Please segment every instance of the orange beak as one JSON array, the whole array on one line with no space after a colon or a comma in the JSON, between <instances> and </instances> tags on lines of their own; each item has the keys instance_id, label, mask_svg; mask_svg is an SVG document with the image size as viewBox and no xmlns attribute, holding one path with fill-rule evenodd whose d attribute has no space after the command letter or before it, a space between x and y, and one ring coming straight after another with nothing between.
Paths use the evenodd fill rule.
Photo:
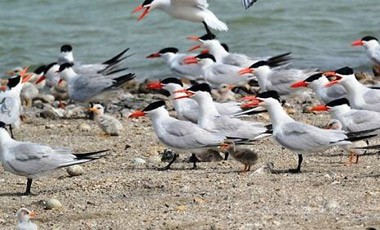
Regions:
<instances>
[{"instance_id":1,"label":"orange beak","mask_svg":"<svg viewBox=\"0 0 380 230\"><path fill-rule=\"evenodd\" d=\"M29 74L25 74L27 75L24 74L22 77L22 83L28 82L33 75L33 73Z\"/></svg>"},{"instance_id":2,"label":"orange beak","mask_svg":"<svg viewBox=\"0 0 380 230\"><path fill-rule=\"evenodd\" d=\"M183 64L197 64L198 62L197 58L192 56L191 57L187 57L183 59Z\"/></svg>"},{"instance_id":3,"label":"orange beak","mask_svg":"<svg viewBox=\"0 0 380 230\"><path fill-rule=\"evenodd\" d=\"M154 81L156 82L151 82L147 84L147 88L149 89L156 90L162 89L163 85L160 81Z\"/></svg>"},{"instance_id":4,"label":"orange beak","mask_svg":"<svg viewBox=\"0 0 380 230\"><path fill-rule=\"evenodd\" d=\"M245 96L241 98L241 100L248 101L253 101L257 99L255 96Z\"/></svg>"},{"instance_id":5,"label":"orange beak","mask_svg":"<svg viewBox=\"0 0 380 230\"><path fill-rule=\"evenodd\" d=\"M179 89L181 90L177 90L172 93L185 93L189 92L185 89Z\"/></svg>"},{"instance_id":6,"label":"orange beak","mask_svg":"<svg viewBox=\"0 0 380 230\"><path fill-rule=\"evenodd\" d=\"M248 74L249 73L253 73L254 71L254 70L248 67L249 68L244 68L239 71L238 74L241 75Z\"/></svg>"},{"instance_id":7,"label":"orange beak","mask_svg":"<svg viewBox=\"0 0 380 230\"><path fill-rule=\"evenodd\" d=\"M92 112L98 111L97 110L97 109L93 107L94 108L92 108L87 109Z\"/></svg>"},{"instance_id":8,"label":"orange beak","mask_svg":"<svg viewBox=\"0 0 380 230\"><path fill-rule=\"evenodd\" d=\"M35 83L36 84L38 84L46 79L46 75L45 77L44 75L40 77Z\"/></svg>"},{"instance_id":9,"label":"orange beak","mask_svg":"<svg viewBox=\"0 0 380 230\"><path fill-rule=\"evenodd\" d=\"M29 68L29 66L25 67L24 69L19 72L19 74L21 77L25 77L24 76L27 72Z\"/></svg>"},{"instance_id":10,"label":"orange beak","mask_svg":"<svg viewBox=\"0 0 380 230\"><path fill-rule=\"evenodd\" d=\"M132 11L132 15L133 14L142 10L144 10L142 14L138 17L138 21L142 20L149 12L150 11L150 7L145 7L142 5L138 6Z\"/></svg>"},{"instance_id":11,"label":"orange beak","mask_svg":"<svg viewBox=\"0 0 380 230\"><path fill-rule=\"evenodd\" d=\"M129 115L128 117L131 118L136 118L141 117L146 115L146 113L142 111L138 110L136 110L136 111Z\"/></svg>"},{"instance_id":12,"label":"orange beak","mask_svg":"<svg viewBox=\"0 0 380 230\"><path fill-rule=\"evenodd\" d=\"M360 40L354 40L356 41L352 42L351 46L362 46L364 44L362 40L358 39Z\"/></svg>"},{"instance_id":13,"label":"orange beak","mask_svg":"<svg viewBox=\"0 0 380 230\"><path fill-rule=\"evenodd\" d=\"M209 50L207 49L202 50L200 53L203 54L209 54Z\"/></svg>"},{"instance_id":14,"label":"orange beak","mask_svg":"<svg viewBox=\"0 0 380 230\"><path fill-rule=\"evenodd\" d=\"M243 109L253 108L259 106L262 101L260 99L256 98L252 99L251 98L251 102L243 105L240 107Z\"/></svg>"},{"instance_id":15,"label":"orange beak","mask_svg":"<svg viewBox=\"0 0 380 230\"><path fill-rule=\"evenodd\" d=\"M0 86L0 90L2 91L6 91L7 90L7 86Z\"/></svg>"},{"instance_id":16,"label":"orange beak","mask_svg":"<svg viewBox=\"0 0 380 230\"><path fill-rule=\"evenodd\" d=\"M308 85L309 84L304 81L300 81L293 83L290 87L292 88L296 88L307 87Z\"/></svg>"},{"instance_id":17,"label":"orange beak","mask_svg":"<svg viewBox=\"0 0 380 230\"><path fill-rule=\"evenodd\" d=\"M333 71L327 71L323 73L326 77L333 76L334 76L337 74Z\"/></svg>"},{"instance_id":18,"label":"orange beak","mask_svg":"<svg viewBox=\"0 0 380 230\"><path fill-rule=\"evenodd\" d=\"M314 111L327 111L330 109L325 105L318 105L313 107L309 110Z\"/></svg>"},{"instance_id":19,"label":"orange beak","mask_svg":"<svg viewBox=\"0 0 380 230\"><path fill-rule=\"evenodd\" d=\"M201 45L196 45L192 47L188 50L190 52L201 48Z\"/></svg>"},{"instance_id":20,"label":"orange beak","mask_svg":"<svg viewBox=\"0 0 380 230\"><path fill-rule=\"evenodd\" d=\"M145 58L157 58L162 56L158 53L154 53L149 55Z\"/></svg>"},{"instance_id":21,"label":"orange beak","mask_svg":"<svg viewBox=\"0 0 380 230\"><path fill-rule=\"evenodd\" d=\"M36 217L37 216L37 212L33 210L29 213L29 217L32 219Z\"/></svg>"},{"instance_id":22,"label":"orange beak","mask_svg":"<svg viewBox=\"0 0 380 230\"><path fill-rule=\"evenodd\" d=\"M330 87L334 85L339 83L339 80L335 80L331 81L324 86L326 87Z\"/></svg>"},{"instance_id":23,"label":"orange beak","mask_svg":"<svg viewBox=\"0 0 380 230\"><path fill-rule=\"evenodd\" d=\"M199 41L200 38L197 36L188 36L187 38L188 40Z\"/></svg>"}]
</instances>

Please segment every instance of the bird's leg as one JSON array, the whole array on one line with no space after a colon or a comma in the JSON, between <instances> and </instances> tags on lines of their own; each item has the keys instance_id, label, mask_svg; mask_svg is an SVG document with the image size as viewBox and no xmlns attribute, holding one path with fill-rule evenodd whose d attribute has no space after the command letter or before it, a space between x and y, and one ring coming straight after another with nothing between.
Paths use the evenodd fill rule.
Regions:
<instances>
[{"instance_id":1,"label":"bird's leg","mask_svg":"<svg viewBox=\"0 0 380 230\"><path fill-rule=\"evenodd\" d=\"M212 34L212 33L209 28L207 24L203 21L202 23L204 26L207 34Z\"/></svg>"},{"instance_id":2,"label":"bird's leg","mask_svg":"<svg viewBox=\"0 0 380 230\"><path fill-rule=\"evenodd\" d=\"M250 171L251 165L248 165L247 170L248 171Z\"/></svg>"},{"instance_id":3,"label":"bird's leg","mask_svg":"<svg viewBox=\"0 0 380 230\"><path fill-rule=\"evenodd\" d=\"M354 155L355 155L353 151L351 150L349 150L349 154L350 153L348 158L345 164L343 165L347 166L351 166L351 165L353 162Z\"/></svg>"},{"instance_id":4,"label":"bird's leg","mask_svg":"<svg viewBox=\"0 0 380 230\"><path fill-rule=\"evenodd\" d=\"M241 173L245 173L249 170L246 169L248 169L248 165L244 164L244 169L238 172Z\"/></svg>"},{"instance_id":5,"label":"bird's leg","mask_svg":"<svg viewBox=\"0 0 380 230\"><path fill-rule=\"evenodd\" d=\"M296 169L290 169L289 172L292 173L301 173L301 166L303 159L303 158L302 154L298 154L298 165Z\"/></svg>"},{"instance_id":6,"label":"bird's leg","mask_svg":"<svg viewBox=\"0 0 380 230\"><path fill-rule=\"evenodd\" d=\"M192 169L197 169L197 167L196 162L200 162L196 156L195 153L192 153L191 157L190 157L189 161L193 163L193 165Z\"/></svg>"},{"instance_id":7,"label":"bird's leg","mask_svg":"<svg viewBox=\"0 0 380 230\"><path fill-rule=\"evenodd\" d=\"M31 194L31 190L32 180L33 179L27 178L27 183L26 190L24 194L25 195L30 195Z\"/></svg>"},{"instance_id":8,"label":"bird's leg","mask_svg":"<svg viewBox=\"0 0 380 230\"><path fill-rule=\"evenodd\" d=\"M9 129L11 136L12 139L14 139L13 131L12 126L13 125L9 125Z\"/></svg>"},{"instance_id":9,"label":"bird's leg","mask_svg":"<svg viewBox=\"0 0 380 230\"><path fill-rule=\"evenodd\" d=\"M174 156L172 160L170 161L168 165L162 168L159 169L161 170L169 170L171 165L173 164L179 155L178 154L174 154Z\"/></svg>"},{"instance_id":10,"label":"bird's leg","mask_svg":"<svg viewBox=\"0 0 380 230\"><path fill-rule=\"evenodd\" d=\"M224 160L228 160L229 154L229 152L227 151L223 154L225 154L224 159Z\"/></svg>"}]
</instances>

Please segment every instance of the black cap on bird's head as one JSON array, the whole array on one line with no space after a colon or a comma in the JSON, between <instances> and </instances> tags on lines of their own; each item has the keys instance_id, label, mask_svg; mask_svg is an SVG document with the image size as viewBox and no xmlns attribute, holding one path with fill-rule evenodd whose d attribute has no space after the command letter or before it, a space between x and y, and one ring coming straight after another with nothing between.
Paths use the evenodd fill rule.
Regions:
<instances>
[{"instance_id":1,"label":"black cap on bird's head","mask_svg":"<svg viewBox=\"0 0 380 230\"><path fill-rule=\"evenodd\" d=\"M347 98L339 98L341 99L337 99L330 102L325 105L328 107L332 107L346 104L346 105L350 106L350 104Z\"/></svg>"},{"instance_id":2,"label":"black cap on bird's head","mask_svg":"<svg viewBox=\"0 0 380 230\"><path fill-rule=\"evenodd\" d=\"M206 53L202 54L204 53L197 55L196 58L201 59L210 59L214 62L216 62L216 60L214 56L210 54Z\"/></svg>"},{"instance_id":3,"label":"black cap on bird's head","mask_svg":"<svg viewBox=\"0 0 380 230\"><path fill-rule=\"evenodd\" d=\"M147 6L151 4L154 0L145 0L142 4L142 6Z\"/></svg>"},{"instance_id":4,"label":"black cap on bird's head","mask_svg":"<svg viewBox=\"0 0 380 230\"><path fill-rule=\"evenodd\" d=\"M38 67L34 70L35 75L36 74L39 74L44 73L47 67L46 65L42 65Z\"/></svg>"},{"instance_id":5,"label":"black cap on bird's head","mask_svg":"<svg viewBox=\"0 0 380 230\"><path fill-rule=\"evenodd\" d=\"M249 68L253 68L254 69L258 68L262 66L268 66L268 62L266 61L262 61L264 60L260 61L259 61L251 65Z\"/></svg>"},{"instance_id":6,"label":"black cap on bird's head","mask_svg":"<svg viewBox=\"0 0 380 230\"><path fill-rule=\"evenodd\" d=\"M21 80L21 76L20 75L16 75L16 76L9 78L7 84L8 89L12 89L13 88L19 84L20 84Z\"/></svg>"},{"instance_id":7,"label":"black cap on bird's head","mask_svg":"<svg viewBox=\"0 0 380 230\"><path fill-rule=\"evenodd\" d=\"M344 67L336 70L335 71L336 74L345 75L350 75L354 74L354 72L352 68L348 67Z\"/></svg>"},{"instance_id":8,"label":"black cap on bird's head","mask_svg":"<svg viewBox=\"0 0 380 230\"><path fill-rule=\"evenodd\" d=\"M146 107L141 111L145 112L148 112L163 106L165 106L165 101L161 100L153 102Z\"/></svg>"},{"instance_id":9,"label":"black cap on bird's head","mask_svg":"<svg viewBox=\"0 0 380 230\"><path fill-rule=\"evenodd\" d=\"M280 103L280 97L277 91L271 90L272 91L268 91L260 93L255 97L259 98L273 98L279 101Z\"/></svg>"},{"instance_id":10,"label":"black cap on bird's head","mask_svg":"<svg viewBox=\"0 0 380 230\"><path fill-rule=\"evenodd\" d=\"M374 40L378 41L378 39L372 36L366 36L362 38L361 41L369 41Z\"/></svg>"},{"instance_id":11,"label":"black cap on bird's head","mask_svg":"<svg viewBox=\"0 0 380 230\"><path fill-rule=\"evenodd\" d=\"M309 83L314 81L317 80L322 77L322 73L318 73L314 74L305 79L304 82L308 82Z\"/></svg>"},{"instance_id":12,"label":"black cap on bird's head","mask_svg":"<svg viewBox=\"0 0 380 230\"><path fill-rule=\"evenodd\" d=\"M63 63L65 64L61 64L58 71L56 72L61 72L68 68L72 68L72 64L70 63Z\"/></svg>"},{"instance_id":13,"label":"black cap on bird's head","mask_svg":"<svg viewBox=\"0 0 380 230\"><path fill-rule=\"evenodd\" d=\"M167 84L172 83L177 84L181 86L183 86L183 84L181 80L180 79L171 77L172 78L166 78L160 81L162 85L163 84Z\"/></svg>"},{"instance_id":14,"label":"black cap on bird's head","mask_svg":"<svg viewBox=\"0 0 380 230\"><path fill-rule=\"evenodd\" d=\"M209 32L204 35L200 37L199 36L199 40L203 40L204 41L208 40L212 40L216 39L216 37L213 33Z\"/></svg>"},{"instance_id":15,"label":"black cap on bird's head","mask_svg":"<svg viewBox=\"0 0 380 230\"><path fill-rule=\"evenodd\" d=\"M61 47L61 52L68 52L72 51L72 46L67 44L63 45Z\"/></svg>"},{"instance_id":16,"label":"black cap on bird's head","mask_svg":"<svg viewBox=\"0 0 380 230\"><path fill-rule=\"evenodd\" d=\"M211 88L209 84L205 83L200 83L202 84L198 84L194 85L187 89L189 91L195 92L199 91L203 91L206 92L211 93Z\"/></svg>"},{"instance_id":17,"label":"black cap on bird's head","mask_svg":"<svg viewBox=\"0 0 380 230\"><path fill-rule=\"evenodd\" d=\"M221 43L222 47L226 50L225 51L229 52L229 48L227 44L225 43Z\"/></svg>"},{"instance_id":18,"label":"black cap on bird's head","mask_svg":"<svg viewBox=\"0 0 380 230\"><path fill-rule=\"evenodd\" d=\"M173 47L169 47L161 49L158 53L162 54L169 53L178 53L179 51L177 48Z\"/></svg>"},{"instance_id":19,"label":"black cap on bird's head","mask_svg":"<svg viewBox=\"0 0 380 230\"><path fill-rule=\"evenodd\" d=\"M0 128L4 128L5 130L6 124L4 122L0 121Z\"/></svg>"},{"instance_id":20,"label":"black cap on bird's head","mask_svg":"<svg viewBox=\"0 0 380 230\"><path fill-rule=\"evenodd\" d=\"M46 73L55 65L57 65L57 62L55 62L48 64L45 68L45 73Z\"/></svg>"}]
</instances>

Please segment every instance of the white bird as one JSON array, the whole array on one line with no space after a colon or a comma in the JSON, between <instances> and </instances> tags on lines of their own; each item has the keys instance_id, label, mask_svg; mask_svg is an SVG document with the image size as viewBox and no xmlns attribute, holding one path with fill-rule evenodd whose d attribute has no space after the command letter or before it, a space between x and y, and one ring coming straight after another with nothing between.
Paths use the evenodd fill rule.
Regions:
<instances>
[{"instance_id":1,"label":"white bird","mask_svg":"<svg viewBox=\"0 0 380 230\"><path fill-rule=\"evenodd\" d=\"M70 63L61 64L58 72L60 72L60 77L67 82L68 86L68 91L70 99L80 102L100 102L105 100L115 93L116 89L123 84L135 78L135 74L130 73L112 78L103 76L95 77L84 75L77 74L73 69Z\"/></svg>"},{"instance_id":2,"label":"white bird","mask_svg":"<svg viewBox=\"0 0 380 230\"><path fill-rule=\"evenodd\" d=\"M306 79L311 75L316 73L316 69L272 69L277 66L277 63L273 63L266 61L259 61L247 68L240 69L239 74L244 75L242 74L252 73L256 76L260 87L260 92L270 91L272 90L277 91L280 96L290 95L295 92L291 87L294 82Z\"/></svg>"},{"instance_id":3,"label":"white bird","mask_svg":"<svg viewBox=\"0 0 380 230\"><path fill-rule=\"evenodd\" d=\"M183 60L189 55L187 54L181 53L180 54L178 49L173 47L166 47L168 48L161 49L159 52L148 55L147 58L156 58L160 57L164 59L167 65L174 75L175 77L179 78L183 78L191 80L195 80L199 79L202 71L200 66L196 64L191 64L187 65L183 64Z\"/></svg>"},{"instance_id":4,"label":"white bird","mask_svg":"<svg viewBox=\"0 0 380 230\"><path fill-rule=\"evenodd\" d=\"M353 42L352 41L352 46L362 46L365 48L367 55L370 59L375 65L380 66L380 45L377 38L376 38L372 36L366 36L362 38Z\"/></svg>"},{"instance_id":5,"label":"white bird","mask_svg":"<svg viewBox=\"0 0 380 230\"><path fill-rule=\"evenodd\" d=\"M213 55L209 54L200 54L194 57L192 56L185 58L184 63L187 64L195 64L199 63L202 69L202 73L201 75L204 80L213 88L218 88L222 84L231 84L237 86L243 86L247 84L249 80L253 79L255 77L251 73L241 74L237 74L241 68L236 66L221 63L217 63Z\"/></svg>"},{"instance_id":6,"label":"white bird","mask_svg":"<svg viewBox=\"0 0 380 230\"><path fill-rule=\"evenodd\" d=\"M215 35L211 33L208 33L200 37L194 36L189 36L188 39L203 43L200 45L196 45L189 49L189 52L200 48L204 48L203 53L208 53L214 56L217 63L222 63L236 66L241 67L245 67L250 66L259 61L264 60L269 61L267 62L276 63L278 67L281 65L288 64L291 59L290 53L285 53L277 56L271 57L250 57L244 54L236 53L231 53L225 48L229 47L223 44L217 39Z\"/></svg>"},{"instance_id":7,"label":"white bird","mask_svg":"<svg viewBox=\"0 0 380 230\"><path fill-rule=\"evenodd\" d=\"M309 77L304 80L301 80L296 82L291 85L291 88L295 88L306 87L311 88L314 92L318 100L322 102L323 103L327 103L334 100L342 98L346 96L346 91L344 87L340 85L335 85L331 87L327 88L324 86L329 83L329 81L326 76L322 73L317 73Z\"/></svg>"},{"instance_id":8,"label":"white bird","mask_svg":"<svg viewBox=\"0 0 380 230\"><path fill-rule=\"evenodd\" d=\"M179 119L183 120L187 120L197 124L198 118L198 103L194 100L190 98L186 93L182 83L179 79L175 78L167 78L157 82L152 82L148 84L148 88L157 90L160 89L164 89L168 91L171 96L173 106L176 112ZM233 101L229 102L222 103L214 102L214 104L217 109L218 113L225 115L232 115L243 112L243 108L240 108L240 103L239 103Z\"/></svg>"},{"instance_id":9,"label":"white bird","mask_svg":"<svg viewBox=\"0 0 380 230\"><path fill-rule=\"evenodd\" d=\"M284 147L298 154L298 167L289 171L292 172L301 173L301 164L303 160L302 154L325 150L326 149L332 146L339 145L346 145L351 144L350 139L343 130L331 130L323 129L307 124L296 121L285 112L281 106L278 93L274 91L267 91L257 95L256 101L257 105L264 106L268 111L272 123L273 129L272 137L280 144Z\"/></svg>"},{"instance_id":10,"label":"white bird","mask_svg":"<svg viewBox=\"0 0 380 230\"><path fill-rule=\"evenodd\" d=\"M37 214L34 210L31 211L26 208L21 208L17 211L16 215L18 222L16 228L16 230L37 230L38 228L36 224L31 221L31 219L35 218Z\"/></svg>"},{"instance_id":11,"label":"white bird","mask_svg":"<svg viewBox=\"0 0 380 230\"><path fill-rule=\"evenodd\" d=\"M247 139L253 140L268 136L270 136L270 130L267 129L263 123L259 122L247 121L228 115L221 115L217 110L214 104L210 93L211 89L208 85L203 84L199 84L186 89L191 98L198 102L199 106L198 113L198 125L202 128L212 132L220 133L222 135L229 137Z\"/></svg>"},{"instance_id":12,"label":"white bird","mask_svg":"<svg viewBox=\"0 0 380 230\"><path fill-rule=\"evenodd\" d=\"M335 77L335 80L330 81L330 83L326 84L326 87L330 87L334 85L339 83L345 88L347 92L347 96L346 96L350 103L350 106L355 109L361 109L375 111L380 112L380 90L376 89L372 89L365 86L358 81L355 77L353 69L349 67L344 67L334 71L325 72L326 77Z\"/></svg>"},{"instance_id":13,"label":"white bird","mask_svg":"<svg viewBox=\"0 0 380 230\"><path fill-rule=\"evenodd\" d=\"M7 131L4 128L5 124L0 121L0 159L5 170L16 175L27 177L27 183L26 190L24 194L27 195L31 194L31 190L32 180L37 178L48 172L64 167L83 163L100 158L92 155L104 152L108 150L94 152L82 154L73 154L71 150L63 147L53 148L46 145L28 142L17 141L11 138Z\"/></svg>"},{"instance_id":14,"label":"white bird","mask_svg":"<svg viewBox=\"0 0 380 230\"><path fill-rule=\"evenodd\" d=\"M170 148L178 151L178 153L191 151L192 153L212 148L216 148L223 143L226 137L220 134L210 132L189 121L185 121L170 117L168 111L164 107L166 102L162 101L157 101L150 104L141 111L135 111L128 117L135 118L148 115L153 124L154 131L160 142ZM164 169L169 169L170 165L176 160L175 156L172 161ZM194 162L194 167L196 167L195 160Z\"/></svg>"},{"instance_id":15,"label":"white bird","mask_svg":"<svg viewBox=\"0 0 380 230\"><path fill-rule=\"evenodd\" d=\"M342 129L350 132L357 132L364 131L372 129L380 128L380 112L378 112L367 110L362 110L352 109L349 102L346 98L342 98L330 102L325 105L319 105L315 106L310 110L315 111L330 111L332 118L341 121ZM380 133L380 130L377 131Z\"/></svg>"},{"instance_id":16,"label":"white bird","mask_svg":"<svg viewBox=\"0 0 380 230\"><path fill-rule=\"evenodd\" d=\"M120 121L116 118L109 115L104 114L104 107L100 104L96 104L90 109L94 114L94 119L100 128L108 135L115 136L119 136L123 128L123 126Z\"/></svg>"},{"instance_id":17,"label":"white bird","mask_svg":"<svg viewBox=\"0 0 380 230\"><path fill-rule=\"evenodd\" d=\"M74 59L73 50L72 46L67 44L62 46L61 47L61 51L60 56L58 59L57 64L71 63L73 66L73 68L77 73L82 74L90 74L103 73L111 71L116 67L117 67L120 62L128 57L129 56L122 56L130 49L128 48L126 49L121 52L113 57L101 63L87 64L82 64L78 62Z\"/></svg>"},{"instance_id":18,"label":"white bird","mask_svg":"<svg viewBox=\"0 0 380 230\"><path fill-rule=\"evenodd\" d=\"M132 13L138 12L144 10L142 14L138 17L138 21L144 18L151 10L155 9L159 9L163 11L174 18L189 21L203 23L207 31L209 31L209 27L215 30L222 31L227 31L228 29L227 25L223 22L218 19L212 11L208 10L208 4L207 0L145 0L142 4L135 8Z\"/></svg>"}]
</instances>

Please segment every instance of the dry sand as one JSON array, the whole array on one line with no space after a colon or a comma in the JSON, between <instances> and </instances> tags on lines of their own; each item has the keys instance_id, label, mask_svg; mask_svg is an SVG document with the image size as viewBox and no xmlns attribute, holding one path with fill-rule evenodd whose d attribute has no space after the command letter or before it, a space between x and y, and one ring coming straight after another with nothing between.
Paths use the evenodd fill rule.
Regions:
<instances>
[{"instance_id":1,"label":"dry sand","mask_svg":"<svg viewBox=\"0 0 380 230\"><path fill-rule=\"evenodd\" d=\"M158 162L159 157L157 152L165 149L158 141L147 118L136 120L123 120L125 130L121 137L101 137L100 130L93 121L81 119L63 120L46 120L39 118L28 122L15 132L17 139L43 143L55 146L68 146L79 152L83 152L104 149L111 149L105 158L82 166L86 172L83 176L69 177L65 170L59 170L38 180L33 183L32 190L36 195L28 196L19 196L25 189L26 179L6 172L0 166L0 229L14 229L16 222L15 213L21 206L36 210L39 214L35 221L41 229L241 229L365 229L371 227L380 229L380 160L378 155L361 157L359 164L348 166L343 165L346 159L341 148L334 148L324 153L304 156L303 172L299 174L286 174L285 169L296 167L296 154L283 150L270 139L264 140L254 147L260 154L258 163L253 167L253 171L272 161L278 173L253 173L242 174L236 173L244 167L232 159L220 162L200 163L198 170L190 170L192 164L178 163L173 165L173 170L159 172L156 168L167 164ZM45 210L41 201L55 197L64 205L61 209ZM325 124L328 116L308 114L303 120L316 125ZM78 130L77 126L82 123L90 124L93 129L86 132ZM132 160L137 157L145 159L147 164L137 164ZM132 146L125 150L126 143ZM182 154L181 158L188 158Z\"/></svg>"}]
</instances>

